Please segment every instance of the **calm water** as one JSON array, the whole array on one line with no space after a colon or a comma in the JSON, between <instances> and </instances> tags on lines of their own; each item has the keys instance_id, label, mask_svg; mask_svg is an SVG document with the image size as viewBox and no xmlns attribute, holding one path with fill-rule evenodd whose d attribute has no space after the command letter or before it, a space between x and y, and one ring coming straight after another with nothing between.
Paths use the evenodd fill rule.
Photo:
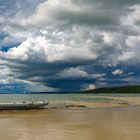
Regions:
<instances>
[{"instance_id":1,"label":"calm water","mask_svg":"<svg viewBox=\"0 0 140 140\"><path fill-rule=\"evenodd\" d=\"M50 101L54 100L69 101L86 101L90 102L95 101L100 102L104 101L103 102L107 101L108 103L109 99L111 102L111 99L98 97L99 95L93 94L0 94L0 102L5 102L22 101L30 101L45 100ZM116 95L104 94L100 94L101 97L102 95L105 96L116 96L120 97L123 96L121 97L127 96L125 97L136 96L140 96L140 94L122 94Z\"/></svg>"},{"instance_id":2,"label":"calm water","mask_svg":"<svg viewBox=\"0 0 140 140\"><path fill-rule=\"evenodd\" d=\"M5 140L73 140L129 140L140 140L140 107L125 107L123 108L113 108L95 109L91 109L57 110L38 110L18 112L0 112L0 139Z\"/></svg>"}]
</instances>

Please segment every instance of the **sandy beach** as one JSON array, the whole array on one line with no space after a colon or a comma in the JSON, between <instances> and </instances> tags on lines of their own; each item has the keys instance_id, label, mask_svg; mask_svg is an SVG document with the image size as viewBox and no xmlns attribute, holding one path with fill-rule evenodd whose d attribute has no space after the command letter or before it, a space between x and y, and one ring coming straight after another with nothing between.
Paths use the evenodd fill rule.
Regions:
<instances>
[{"instance_id":1,"label":"sandy beach","mask_svg":"<svg viewBox=\"0 0 140 140\"><path fill-rule=\"evenodd\" d=\"M92 109L78 109L44 110L19 111L12 111L0 112L0 138L4 140L40 140L38 139L45 140L72 140L70 139L77 140L94 140L92 139L99 140L138 140L140 137L140 106L134 107L123 107Z\"/></svg>"}]
</instances>

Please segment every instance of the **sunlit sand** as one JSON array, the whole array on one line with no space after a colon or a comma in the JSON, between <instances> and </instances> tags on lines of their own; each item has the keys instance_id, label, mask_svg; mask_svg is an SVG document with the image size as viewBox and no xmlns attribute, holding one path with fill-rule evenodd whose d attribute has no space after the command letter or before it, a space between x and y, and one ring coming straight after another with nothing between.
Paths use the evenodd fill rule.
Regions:
<instances>
[{"instance_id":1,"label":"sunlit sand","mask_svg":"<svg viewBox=\"0 0 140 140\"><path fill-rule=\"evenodd\" d=\"M140 137L140 107L118 107L117 108L113 108L91 109L77 109L55 110L38 110L14 112L13 111L3 112L0 113L0 138L4 140L73 140L112 140L138 140Z\"/></svg>"}]
</instances>

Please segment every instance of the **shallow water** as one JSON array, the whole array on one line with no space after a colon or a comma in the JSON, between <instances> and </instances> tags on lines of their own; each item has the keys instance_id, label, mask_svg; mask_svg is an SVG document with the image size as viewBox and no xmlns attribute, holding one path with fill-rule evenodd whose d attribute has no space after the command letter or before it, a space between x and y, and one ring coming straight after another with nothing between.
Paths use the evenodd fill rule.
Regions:
<instances>
[{"instance_id":1,"label":"shallow water","mask_svg":"<svg viewBox=\"0 0 140 140\"><path fill-rule=\"evenodd\" d=\"M129 140L136 140L140 139L140 107L124 107L120 108L115 108L93 109L83 109L61 110L37 110L27 111L15 112L11 111L5 112L0 112L0 139L7 140L73 140Z\"/></svg>"},{"instance_id":2,"label":"shallow water","mask_svg":"<svg viewBox=\"0 0 140 140\"><path fill-rule=\"evenodd\" d=\"M113 94L0 94L0 102L5 102L22 101L33 101L42 100L55 101L53 100L62 101L78 101L93 102L93 101L96 102L107 102L111 101L111 99L105 98L105 97L112 96L115 97L140 97L140 94L115 94L117 95ZM104 96L104 97L104 98L99 97L97 96Z\"/></svg>"}]
</instances>

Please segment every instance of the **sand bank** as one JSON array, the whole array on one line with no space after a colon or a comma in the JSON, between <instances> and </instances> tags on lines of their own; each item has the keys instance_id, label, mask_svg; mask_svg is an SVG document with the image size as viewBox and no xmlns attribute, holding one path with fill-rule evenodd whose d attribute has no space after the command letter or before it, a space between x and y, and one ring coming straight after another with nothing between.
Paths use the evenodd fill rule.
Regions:
<instances>
[{"instance_id":1,"label":"sand bank","mask_svg":"<svg viewBox=\"0 0 140 140\"><path fill-rule=\"evenodd\" d=\"M19 112L6 112L0 113L0 138L3 140L60 140L95 140L140 140L140 107L134 107L130 106L128 107L103 108L101 109L83 109L75 108L77 109L70 108L72 109L42 110L35 110Z\"/></svg>"},{"instance_id":2,"label":"sand bank","mask_svg":"<svg viewBox=\"0 0 140 140\"><path fill-rule=\"evenodd\" d=\"M140 97L118 97L106 96L108 97L104 96L98 96L98 98L102 98L103 101L100 102L100 101L73 101L51 101L49 102L49 106L47 108L55 109L58 108L95 108L110 107L120 107L127 106L140 105ZM92 96L91 96L91 98L96 98Z\"/></svg>"}]
</instances>

